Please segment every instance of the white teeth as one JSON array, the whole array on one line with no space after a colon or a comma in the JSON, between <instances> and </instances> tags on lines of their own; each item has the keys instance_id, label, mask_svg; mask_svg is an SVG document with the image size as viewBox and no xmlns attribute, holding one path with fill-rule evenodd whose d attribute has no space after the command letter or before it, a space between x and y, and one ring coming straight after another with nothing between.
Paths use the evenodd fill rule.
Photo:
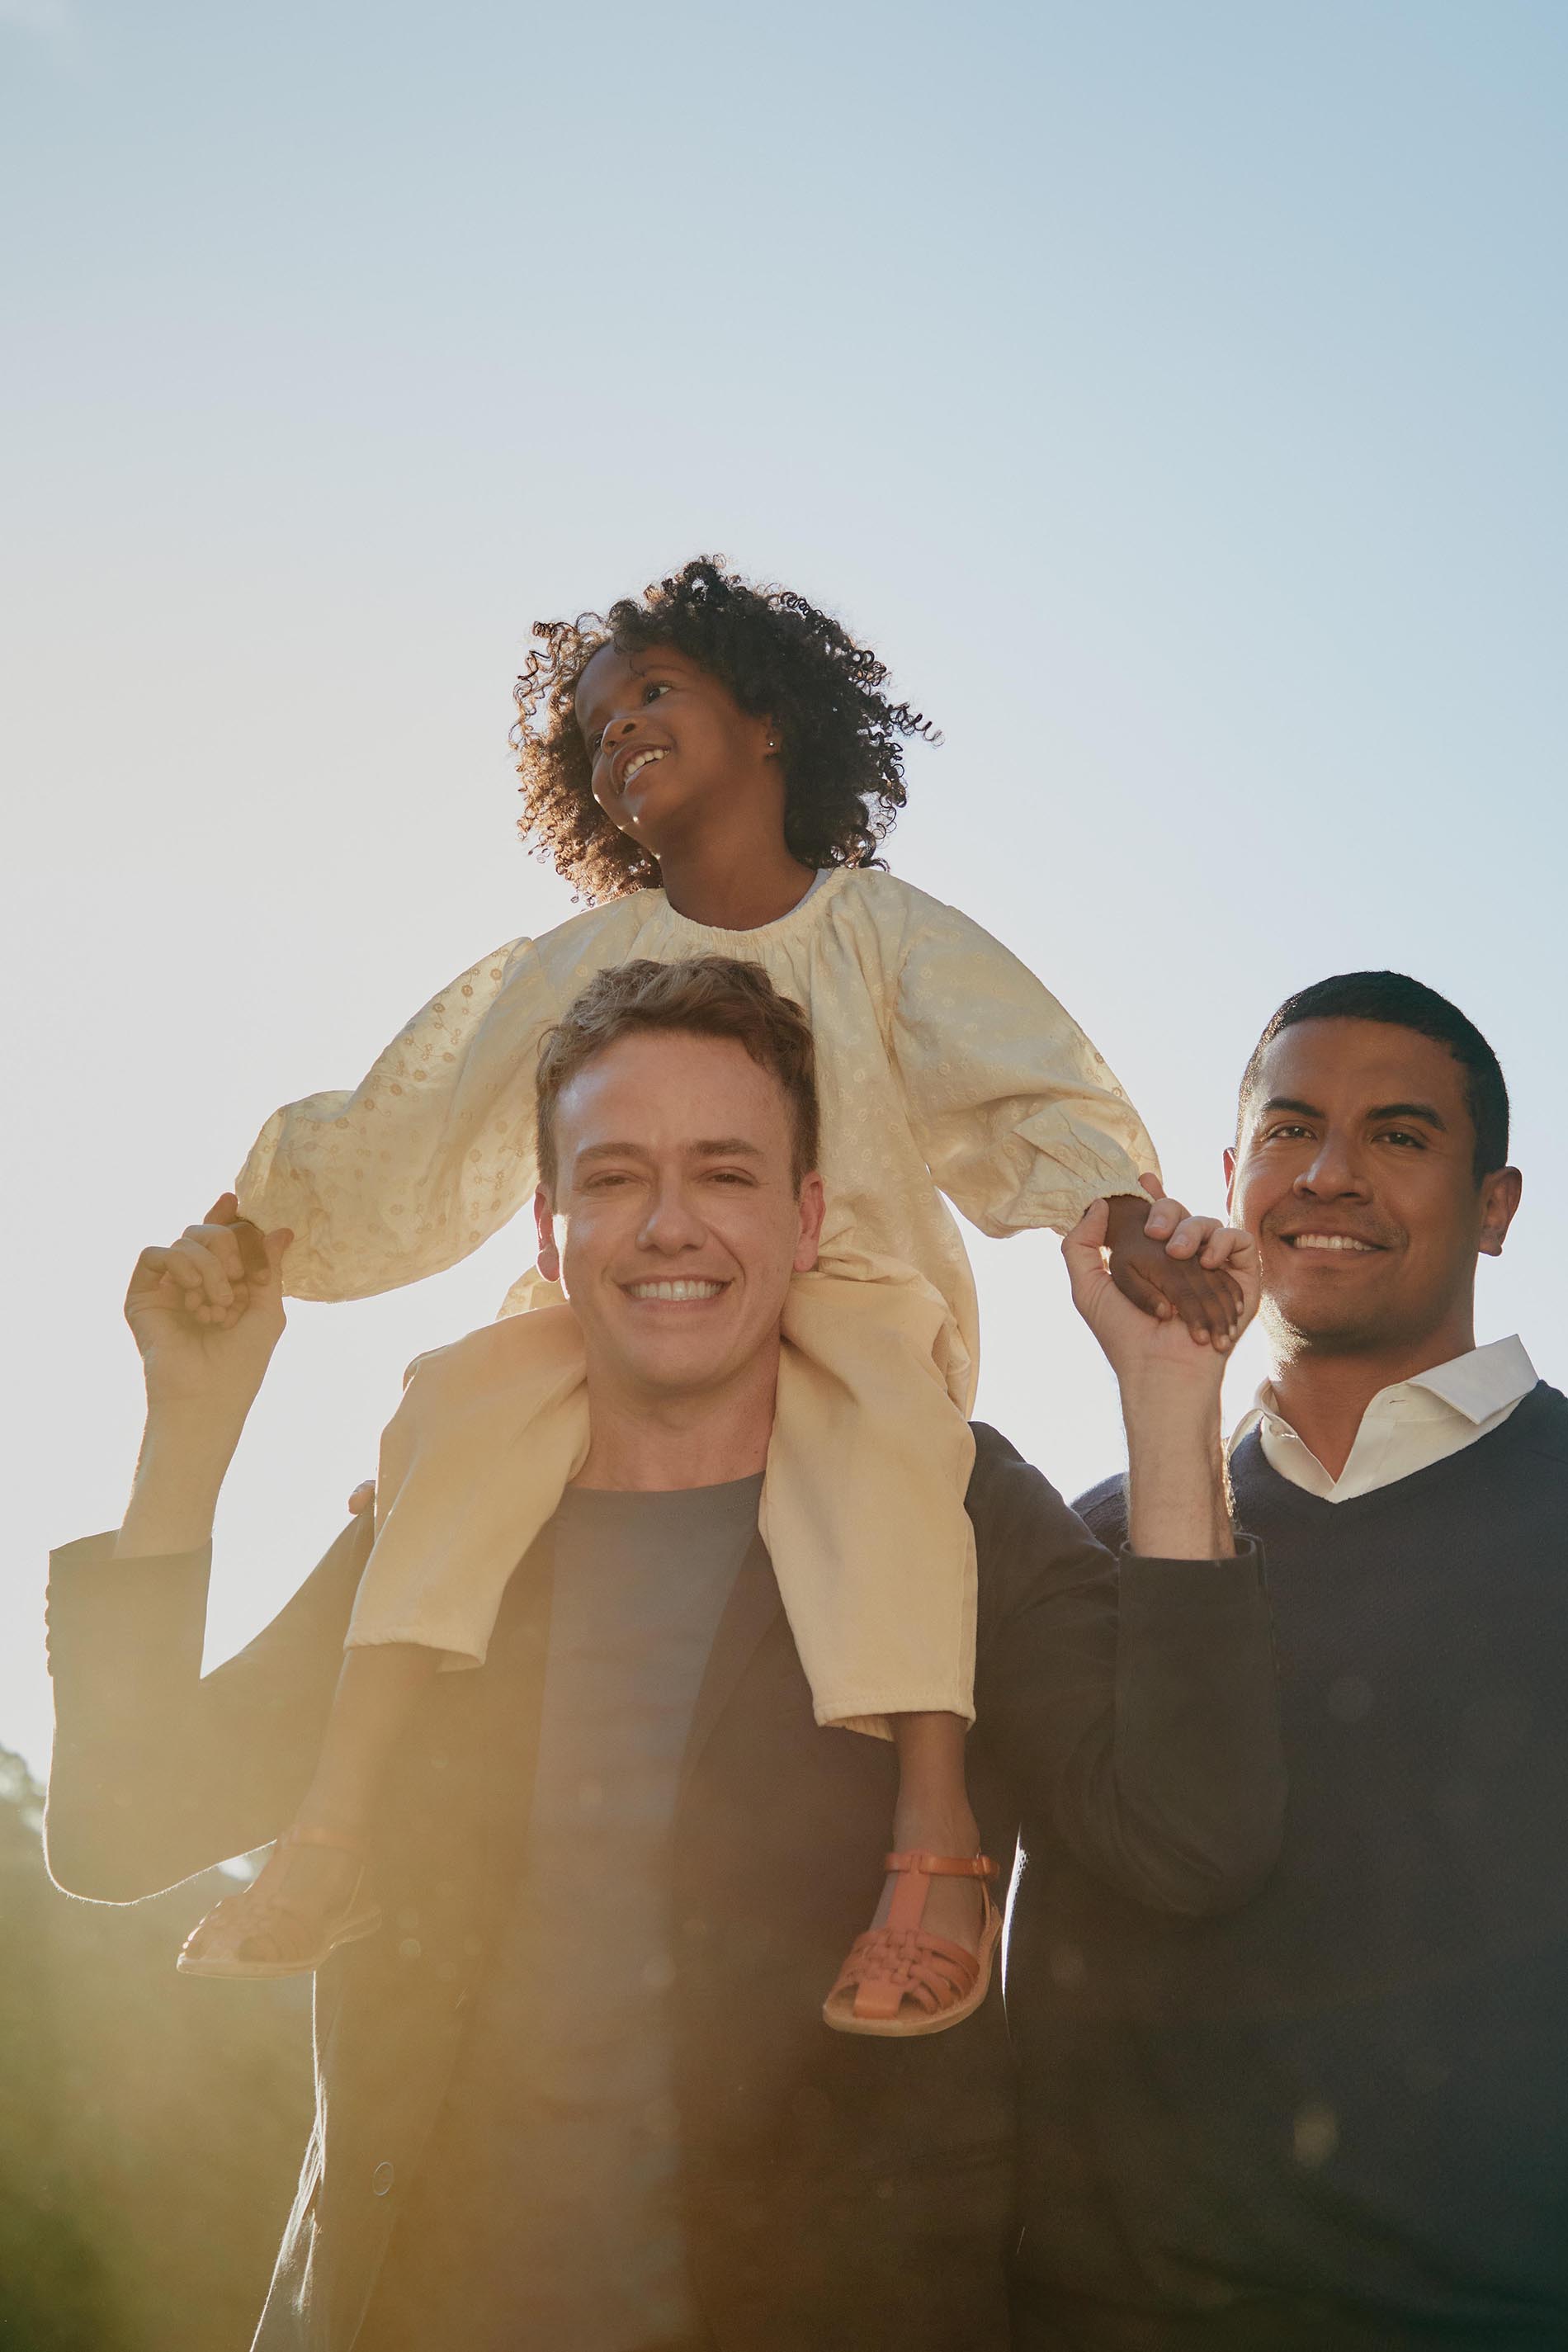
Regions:
<instances>
[{"instance_id":1,"label":"white teeth","mask_svg":"<svg viewBox=\"0 0 1568 2352\"><path fill-rule=\"evenodd\" d=\"M661 749L650 748L638 753L628 765L623 776L622 782L623 789L628 787L637 776L647 764L662 759L666 754Z\"/></svg>"},{"instance_id":2,"label":"white teeth","mask_svg":"<svg viewBox=\"0 0 1568 2352\"><path fill-rule=\"evenodd\" d=\"M717 1296L725 1286L716 1281L686 1280L644 1282L627 1286L633 1298L679 1302L703 1299Z\"/></svg>"},{"instance_id":3,"label":"white teeth","mask_svg":"<svg viewBox=\"0 0 1568 2352\"><path fill-rule=\"evenodd\" d=\"M1292 1245L1299 1249L1335 1250L1368 1253L1373 1246L1348 1235L1314 1234L1300 1234L1291 1237Z\"/></svg>"}]
</instances>

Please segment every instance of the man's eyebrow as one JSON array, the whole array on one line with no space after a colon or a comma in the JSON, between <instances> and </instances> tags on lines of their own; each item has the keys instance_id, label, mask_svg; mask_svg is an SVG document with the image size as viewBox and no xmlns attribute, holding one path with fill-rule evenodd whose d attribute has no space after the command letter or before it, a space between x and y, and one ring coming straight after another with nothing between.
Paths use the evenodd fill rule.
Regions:
<instances>
[{"instance_id":1,"label":"man's eyebrow","mask_svg":"<svg viewBox=\"0 0 1568 2352\"><path fill-rule=\"evenodd\" d=\"M646 1160L650 1157L645 1148L633 1142L614 1140L582 1147L573 1156L577 1162L615 1158L633 1158Z\"/></svg>"},{"instance_id":2,"label":"man's eyebrow","mask_svg":"<svg viewBox=\"0 0 1568 2352\"><path fill-rule=\"evenodd\" d=\"M695 1140L684 1148L688 1158L742 1157L760 1160L766 1156L762 1148L741 1137ZM630 1158L646 1161L653 1157L645 1146L628 1140L602 1142L583 1147L573 1155L575 1162L619 1158Z\"/></svg>"},{"instance_id":3,"label":"man's eyebrow","mask_svg":"<svg viewBox=\"0 0 1568 2352\"><path fill-rule=\"evenodd\" d=\"M1441 1132L1447 1132L1447 1123L1435 1106L1416 1101L1399 1101L1376 1107L1369 1115L1373 1121L1383 1121L1397 1118L1417 1119Z\"/></svg>"},{"instance_id":4,"label":"man's eyebrow","mask_svg":"<svg viewBox=\"0 0 1568 2352\"><path fill-rule=\"evenodd\" d=\"M1397 1101L1375 1107L1365 1115L1371 1121L1377 1122L1397 1118L1417 1119L1441 1132L1447 1132L1447 1123L1435 1106L1416 1101ZM1320 1119L1327 1115L1320 1108L1299 1098L1273 1096L1260 1107L1258 1116L1266 1117L1279 1112Z\"/></svg>"}]
</instances>

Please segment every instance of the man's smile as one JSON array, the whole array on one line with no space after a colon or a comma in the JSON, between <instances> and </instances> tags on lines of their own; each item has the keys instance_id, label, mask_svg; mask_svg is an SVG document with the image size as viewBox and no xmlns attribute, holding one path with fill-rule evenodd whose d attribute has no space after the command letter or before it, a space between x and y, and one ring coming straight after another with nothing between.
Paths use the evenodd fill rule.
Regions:
<instances>
[{"instance_id":1,"label":"man's smile","mask_svg":"<svg viewBox=\"0 0 1568 2352\"><path fill-rule=\"evenodd\" d=\"M1384 1245L1345 1233L1301 1231L1278 1236L1297 1251L1322 1251L1369 1254L1379 1252Z\"/></svg>"},{"instance_id":2,"label":"man's smile","mask_svg":"<svg viewBox=\"0 0 1568 2352\"><path fill-rule=\"evenodd\" d=\"M664 1303L689 1303L704 1301L717 1297L730 1286L727 1282L712 1279L686 1277L645 1280L619 1286L626 1296L637 1300Z\"/></svg>"}]
</instances>

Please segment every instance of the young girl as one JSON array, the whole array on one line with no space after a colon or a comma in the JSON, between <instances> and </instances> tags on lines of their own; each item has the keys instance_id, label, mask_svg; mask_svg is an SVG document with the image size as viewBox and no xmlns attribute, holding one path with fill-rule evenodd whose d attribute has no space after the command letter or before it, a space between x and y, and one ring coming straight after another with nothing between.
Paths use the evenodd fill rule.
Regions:
<instances>
[{"instance_id":1,"label":"young girl","mask_svg":"<svg viewBox=\"0 0 1568 2352\"><path fill-rule=\"evenodd\" d=\"M904 802L901 739L933 730L883 693L884 665L796 594L752 587L702 559L606 614L542 625L517 691L524 832L592 909L481 961L413 1018L353 1092L311 1096L268 1121L238 1181L240 1211L262 1228L291 1227L286 1287L305 1299L361 1297L440 1271L478 1247L535 1192L532 1077L544 1034L593 974L636 957L668 961L715 954L754 961L809 1013L816 1038L827 1212L818 1271L793 1286L760 1519L819 1720L895 1739L901 1780L882 1902L824 2005L840 2031L902 2035L946 2029L984 2000L999 1924L963 1781L963 1742L973 1711L975 1558L964 1506L978 1336L973 1275L942 1192L988 1234L1072 1226L1094 1201L1109 1199L1110 1268L1129 1297L1225 1347L1238 1305L1230 1278L1171 1256L1144 1230L1154 1152L1132 1108L1089 1040L1026 969L971 920L880 871L874 851ZM335 1709L311 1791L255 1884L204 1919L180 1956L186 1972L234 1976L300 1972L378 1923L359 1885L378 1784L417 1695L436 1667L481 1664L504 1585L584 1462L587 1422L574 1318L558 1310L504 1327L504 1378L490 1333L421 1360L383 1444L375 1541L362 1580ZM518 1285L502 1313L560 1300L537 1275Z\"/></svg>"}]
</instances>

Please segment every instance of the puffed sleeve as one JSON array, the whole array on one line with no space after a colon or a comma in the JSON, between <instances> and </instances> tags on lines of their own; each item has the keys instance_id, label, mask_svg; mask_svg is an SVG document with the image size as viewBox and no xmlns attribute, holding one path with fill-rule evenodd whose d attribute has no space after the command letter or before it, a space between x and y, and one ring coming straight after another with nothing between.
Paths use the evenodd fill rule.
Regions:
<instances>
[{"instance_id":1,"label":"puffed sleeve","mask_svg":"<svg viewBox=\"0 0 1568 2352\"><path fill-rule=\"evenodd\" d=\"M1139 1175L1159 1168L1154 1150L1137 1113L1089 1039L1026 965L978 925L955 909L924 899L907 929L894 994L892 1043L915 1132L935 1182L966 1217L990 1236L1047 1226L1067 1233L1095 1199L1140 1192Z\"/></svg>"},{"instance_id":2,"label":"puffed sleeve","mask_svg":"<svg viewBox=\"0 0 1568 2352\"><path fill-rule=\"evenodd\" d=\"M266 1230L291 1226L296 1237L285 1262L284 1289L297 1298L340 1300L373 1295L443 1270L474 1251L528 1200L535 1184L533 1082L540 1041L556 1008L534 943L523 939L496 951L458 976L402 1029L353 1091L318 1093L274 1112L253 1146L236 1185L242 1213Z\"/></svg>"}]
</instances>

